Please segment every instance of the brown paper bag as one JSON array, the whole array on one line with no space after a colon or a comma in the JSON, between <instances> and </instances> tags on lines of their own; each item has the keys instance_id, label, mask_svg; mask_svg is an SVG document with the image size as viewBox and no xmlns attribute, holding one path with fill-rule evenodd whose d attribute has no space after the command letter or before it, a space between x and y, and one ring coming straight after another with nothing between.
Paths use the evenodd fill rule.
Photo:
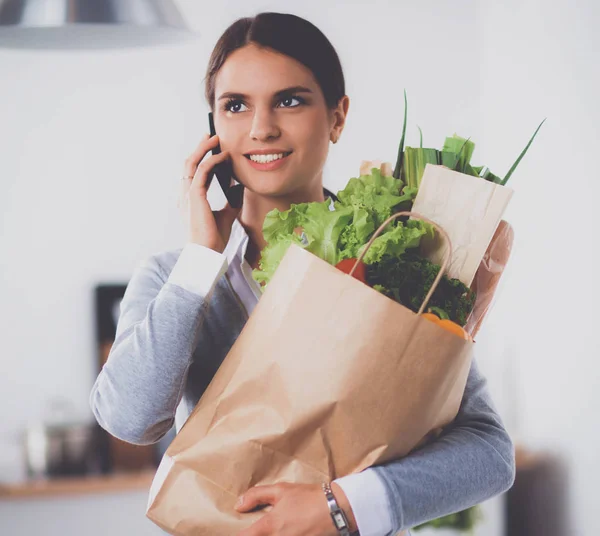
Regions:
<instances>
[{"instance_id":1,"label":"brown paper bag","mask_svg":"<svg viewBox=\"0 0 600 536\"><path fill-rule=\"evenodd\" d=\"M172 535L231 536L254 523L270 509L247 513L237 513L233 506L238 496L255 485L281 482L316 483L361 471L370 466L400 458L427 440L429 433L452 422L458 411L471 363L473 345L406 308L298 246L292 244L241 333L194 410L165 453L152 485L146 516ZM384 222L369 243L396 217L418 213L399 212ZM423 311L447 264L447 258L419 313Z\"/></svg>"}]
</instances>

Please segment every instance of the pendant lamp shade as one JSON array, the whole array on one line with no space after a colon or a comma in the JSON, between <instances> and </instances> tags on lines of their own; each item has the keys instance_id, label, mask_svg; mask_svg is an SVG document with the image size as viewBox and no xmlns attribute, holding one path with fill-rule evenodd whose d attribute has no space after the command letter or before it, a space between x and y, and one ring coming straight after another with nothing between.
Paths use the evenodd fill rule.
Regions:
<instances>
[{"instance_id":1,"label":"pendant lamp shade","mask_svg":"<svg viewBox=\"0 0 600 536\"><path fill-rule=\"evenodd\" d=\"M182 42L192 39L197 35L189 30L181 14L172 0L0 0L0 48L60 49L121 48Z\"/></svg>"}]
</instances>

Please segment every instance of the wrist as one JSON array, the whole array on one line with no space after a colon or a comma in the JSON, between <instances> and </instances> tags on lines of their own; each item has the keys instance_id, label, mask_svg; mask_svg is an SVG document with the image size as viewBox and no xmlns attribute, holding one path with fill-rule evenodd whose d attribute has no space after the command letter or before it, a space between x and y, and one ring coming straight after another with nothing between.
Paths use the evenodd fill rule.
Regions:
<instances>
[{"instance_id":1,"label":"wrist","mask_svg":"<svg viewBox=\"0 0 600 536\"><path fill-rule=\"evenodd\" d=\"M223 253L225 248L225 247L222 243L218 244L210 243L200 238L195 237L191 234L188 239L188 243L190 243L204 247L212 250L218 253Z\"/></svg>"},{"instance_id":2,"label":"wrist","mask_svg":"<svg viewBox=\"0 0 600 536\"><path fill-rule=\"evenodd\" d=\"M339 506L343 511L346 516L348 523L350 532L352 533L357 531L358 529L355 517L350 504L347 497L341 487L335 482L330 482L331 490Z\"/></svg>"}]
</instances>

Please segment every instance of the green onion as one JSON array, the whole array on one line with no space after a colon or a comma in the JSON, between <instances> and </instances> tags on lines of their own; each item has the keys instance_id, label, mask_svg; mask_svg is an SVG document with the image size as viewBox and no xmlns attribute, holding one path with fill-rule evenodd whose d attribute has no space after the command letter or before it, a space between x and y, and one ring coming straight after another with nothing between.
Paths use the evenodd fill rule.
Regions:
<instances>
[{"instance_id":1,"label":"green onion","mask_svg":"<svg viewBox=\"0 0 600 536\"><path fill-rule=\"evenodd\" d=\"M501 185L505 185L508 180L525 154L529 148L534 139L542 125L547 118L545 118L540 124L533 135L529 142L525 148L521 153L507 174L504 178L500 183Z\"/></svg>"},{"instance_id":2,"label":"green onion","mask_svg":"<svg viewBox=\"0 0 600 536\"><path fill-rule=\"evenodd\" d=\"M401 172L403 163L405 132L406 134L407 112L407 103L406 90L404 90L404 98L405 102L404 117L402 136L400 142L397 158L397 160L393 174L394 178L399 179L401 175Z\"/></svg>"},{"instance_id":3,"label":"green onion","mask_svg":"<svg viewBox=\"0 0 600 536\"><path fill-rule=\"evenodd\" d=\"M403 180L407 188L418 189L427 163L441 165L458 172L482 178L487 181L504 186L528 150L546 119L542 121L529 141L527 145L503 179L492 173L490 169L485 166L473 166L470 162L476 145L468 138L462 138L455 133L452 137L447 137L441 151L433 148L423 148L423 134L421 128L417 126L420 137L419 148L408 147L404 148L407 122L407 99L406 90L404 90L404 100L405 104L402 134L398 150L397 160L393 173L394 178Z\"/></svg>"}]
</instances>

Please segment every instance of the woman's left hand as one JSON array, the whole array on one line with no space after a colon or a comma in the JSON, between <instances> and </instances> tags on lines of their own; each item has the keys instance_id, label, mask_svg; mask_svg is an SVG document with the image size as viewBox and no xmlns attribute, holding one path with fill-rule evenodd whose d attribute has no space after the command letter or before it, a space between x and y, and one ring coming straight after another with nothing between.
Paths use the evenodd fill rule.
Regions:
<instances>
[{"instance_id":1,"label":"woman's left hand","mask_svg":"<svg viewBox=\"0 0 600 536\"><path fill-rule=\"evenodd\" d=\"M299 484L283 482L271 485L261 485L251 488L242 495L244 500L241 506L236 506L237 512L247 512L259 505L273 505L272 509L252 525L238 533L239 536L337 536L338 532L333 523L324 492L319 484ZM332 490L338 503L348 518L351 533L356 531L356 523L346 498L340 487L333 483Z\"/></svg>"}]
</instances>

